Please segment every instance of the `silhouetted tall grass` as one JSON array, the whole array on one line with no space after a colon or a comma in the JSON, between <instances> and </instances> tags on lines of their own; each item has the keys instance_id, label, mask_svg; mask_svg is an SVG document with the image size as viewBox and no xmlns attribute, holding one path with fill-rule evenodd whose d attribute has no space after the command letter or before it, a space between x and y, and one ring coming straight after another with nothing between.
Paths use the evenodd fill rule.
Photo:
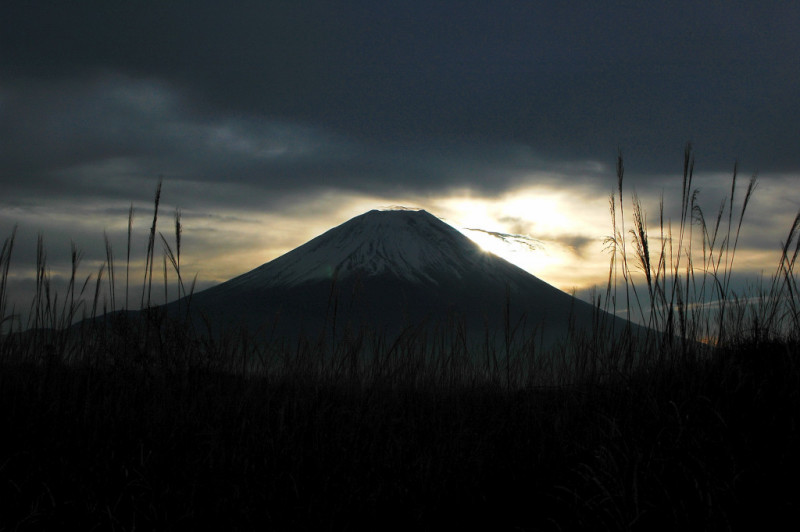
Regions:
<instances>
[{"instance_id":1,"label":"silhouetted tall grass","mask_svg":"<svg viewBox=\"0 0 800 532\"><path fill-rule=\"evenodd\" d=\"M130 286L134 212L129 210L124 302L117 290L113 248L105 238L105 263L93 274L79 275L81 254L72 246L70 279L64 296L52 291L42 238L38 241L34 300L25 324L5 305L15 231L4 241L0 259L0 424L0 528L23 530L44 528L183 529L213 526L235 529L452 528L462 526L523 530L736 529L765 528L792 514L798 497L799 447L798 295L794 267L800 247L800 216L792 223L771 281L754 293L733 293L732 272L744 216L756 185L751 179L739 201L734 168L730 197L708 220L699 205L691 148L686 147L679 218L675 227L665 218L662 199L655 233L636 194L629 203L633 221L625 224L624 164L618 157L616 190L610 198L612 234L606 241L611 257L607 287L591 299L598 309L627 312L649 328L617 331L606 313L597 312L591 332L572 325L570 338L546 350L537 333L507 309L503 331L485 331L485 343L474 345L464 324L453 317L427 326L410 325L397 335L338 324L333 311L327 332L315 337L274 338L268 323L260 331L217 330L217 325L192 319L191 302L194 280L187 289L181 269L181 214L177 210L171 239L158 232L159 182L148 236L141 294ZM157 241L161 240L161 284L176 283L182 306L174 315L155 305ZM131 290L142 308L130 309Z\"/></svg>"}]
</instances>

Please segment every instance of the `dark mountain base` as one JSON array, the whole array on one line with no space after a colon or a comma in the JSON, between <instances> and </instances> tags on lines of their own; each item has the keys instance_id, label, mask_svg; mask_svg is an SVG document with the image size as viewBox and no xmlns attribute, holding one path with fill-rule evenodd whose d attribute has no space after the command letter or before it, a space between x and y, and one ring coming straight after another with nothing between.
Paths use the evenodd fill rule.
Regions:
<instances>
[{"instance_id":1,"label":"dark mountain base","mask_svg":"<svg viewBox=\"0 0 800 532\"><path fill-rule=\"evenodd\" d=\"M667 530L767 529L794 514L800 493L796 480L800 472L800 374L797 345L743 345L708 362L678 361L611 382L591 382L568 389L508 391L488 382L457 386L410 384L410 380L368 385L340 379L315 379L303 374L249 378L194 368L168 373L138 368L3 363L0 373L0 528L14 530L68 529L175 530L215 527L228 530L453 529L461 525L506 530L608 529Z\"/></svg>"},{"instance_id":2,"label":"dark mountain base","mask_svg":"<svg viewBox=\"0 0 800 532\"><path fill-rule=\"evenodd\" d=\"M189 302L176 302L165 307L172 316L181 315L180 304L185 315L187 304L195 323L202 329L204 323L214 324L214 331L244 327L251 338L269 341L295 343L299 337L317 339L324 335L342 340L366 332L394 338L410 329L420 329L433 336L440 335L443 330L462 329L466 345L483 349L487 338L501 350L507 333L519 338L535 338L538 347L551 347L560 341L568 340L571 332L569 323L586 334L593 334L593 328L623 332L628 325L644 336L645 330L593 307L562 292L548 291L546 299L538 298L536 293L514 292L501 283L490 283L467 278L456 281L443 279L436 284L424 285L386 276L375 276L365 280L325 281L309 283L289 289L240 290L224 289L224 298L218 297L215 288L199 293Z\"/></svg>"}]
</instances>

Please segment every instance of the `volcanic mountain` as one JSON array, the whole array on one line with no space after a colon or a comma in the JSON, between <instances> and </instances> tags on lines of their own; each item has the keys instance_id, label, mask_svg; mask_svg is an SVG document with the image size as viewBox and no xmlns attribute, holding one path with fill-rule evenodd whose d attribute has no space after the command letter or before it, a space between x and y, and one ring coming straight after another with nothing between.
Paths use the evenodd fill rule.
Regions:
<instances>
[{"instance_id":1,"label":"volcanic mountain","mask_svg":"<svg viewBox=\"0 0 800 532\"><path fill-rule=\"evenodd\" d=\"M361 328L394 333L408 326L461 323L478 338L501 330L507 321L513 326L523 318L529 332L535 327L549 340L565 334L570 318L579 326L589 327L597 309L557 289L501 258L487 252L457 230L424 210L372 210L335 227L293 250L249 272L194 295L191 304L193 311L205 313L210 322L259 328L283 335L316 335L325 327L339 331Z\"/></svg>"}]
</instances>

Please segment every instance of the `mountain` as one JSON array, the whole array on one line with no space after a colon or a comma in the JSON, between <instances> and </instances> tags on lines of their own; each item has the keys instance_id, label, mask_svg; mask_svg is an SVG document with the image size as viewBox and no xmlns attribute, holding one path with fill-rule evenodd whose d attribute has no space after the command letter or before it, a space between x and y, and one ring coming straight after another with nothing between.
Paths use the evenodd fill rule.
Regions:
<instances>
[{"instance_id":1,"label":"mountain","mask_svg":"<svg viewBox=\"0 0 800 532\"><path fill-rule=\"evenodd\" d=\"M484 338L487 330L494 334L502 331L507 319L514 326L524 315L527 331L537 326L547 342L567 333L570 315L577 326L590 327L596 310L589 305L555 288L503 259L484 251L476 244L454 228L424 210L372 210L343 223L293 250L253 270L193 296L190 308L206 315L211 323L245 326L291 337L303 334L314 337L325 327L341 331L363 327L389 333L398 332L406 326L425 324L435 327L453 320L463 323L474 339Z\"/></svg>"}]
</instances>

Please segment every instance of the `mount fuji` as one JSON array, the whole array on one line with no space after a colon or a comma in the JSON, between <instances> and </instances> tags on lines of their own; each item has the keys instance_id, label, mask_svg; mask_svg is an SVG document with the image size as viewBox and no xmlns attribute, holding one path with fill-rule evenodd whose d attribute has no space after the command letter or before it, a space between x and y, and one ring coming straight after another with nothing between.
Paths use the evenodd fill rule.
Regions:
<instances>
[{"instance_id":1,"label":"mount fuji","mask_svg":"<svg viewBox=\"0 0 800 532\"><path fill-rule=\"evenodd\" d=\"M406 327L425 324L437 326L453 319L460 320L475 337L483 337L487 331L499 331L507 320L517 323L523 316L528 330L536 329L548 341L566 335L571 319L574 326L590 327L599 310L555 288L507 261L485 251L457 230L424 210L372 210L335 227L293 250L251 271L193 295L191 302L192 311L203 313L211 323L266 329L281 335L315 335L331 324L339 330L364 327L371 330L397 332Z\"/></svg>"}]
</instances>

